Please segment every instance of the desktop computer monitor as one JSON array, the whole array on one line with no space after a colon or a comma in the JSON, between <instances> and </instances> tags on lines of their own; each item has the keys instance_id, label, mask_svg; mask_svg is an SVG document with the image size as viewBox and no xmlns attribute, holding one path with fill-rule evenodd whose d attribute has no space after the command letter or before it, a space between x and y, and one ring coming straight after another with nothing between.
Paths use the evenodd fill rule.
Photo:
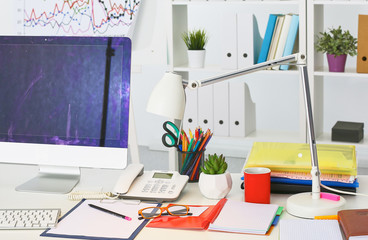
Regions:
<instances>
[{"instance_id":1,"label":"desktop computer monitor","mask_svg":"<svg viewBox=\"0 0 368 240\"><path fill-rule=\"evenodd\" d=\"M80 176L80 167L123 169L127 166L128 143L131 54L131 42L129 38L123 37L57 37L23 36L0 36L0 161L5 163L36 164L40 166L39 176L16 188L20 191L33 191L63 193L67 193L78 183Z\"/></svg>"}]
</instances>

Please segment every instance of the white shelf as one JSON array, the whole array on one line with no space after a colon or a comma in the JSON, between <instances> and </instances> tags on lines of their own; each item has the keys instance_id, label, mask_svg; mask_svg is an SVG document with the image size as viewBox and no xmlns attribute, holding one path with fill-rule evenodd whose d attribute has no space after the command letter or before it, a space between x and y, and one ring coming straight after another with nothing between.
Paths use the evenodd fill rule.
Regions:
<instances>
[{"instance_id":1,"label":"white shelf","mask_svg":"<svg viewBox=\"0 0 368 240\"><path fill-rule=\"evenodd\" d=\"M368 1L347 1L349 0L341 1L336 1L326 0L324 1L314 1L313 4L316 5L351 5L368 5Z\"/></svg>"},{"instance_id":2,"label":"white shelf","mask_svg":"<svg viewBox=\"0 0 368 240\"><path fill-rule=\"evenodd\" d=\"M346 67L345 72L330 72L328 71L328 67L325 67L321 68L316 68L314 74L316 76L320 76L335 77L358 78L368 78L368 74L364 73L357 73L355 68L347 68Z\"/></svg>"},{"instance_id":3,"label":"white shelf","mask_svg":"<svg viewBox=\"0 0 368 240\"><path fill-rule=\"evenodd\" d=\"M368 136L365 136L359 143L349 142L332 141L331 138L331 133L328 133L326 132L318 136L316 140L317 144L327 144L350 145L354 145L357 147L367 147L368 145L368 139L367 141Z\"/></svg>"},{"instance_id":4,"label":"white shelf","mask_svg":"<svg viewBox=\"0 0 368 240\"><path fill-rule=\"evenodd\" d=\"M190 1L178 0L172 0L171 5L172 15L171 13L172 24L169 29L168 54L169 58L168 65L170 70L182 74L184 78L191 76L208 78L210 74L223 74L227 72L233 72L241 69L223 69L220 52L222 51L222 13L236 14L240 12L252 14L256 20L257 26L253 29L255 41L262 41L270 13L291 13L299 14L299 52L306 54L306 0L244 0L207 0L194 0ZM208 149L220 149L224 154L227 147L229 155L244 156L254 141L287 142L306 142L306 126L302 90L297 88L299 82L293 80L299 80L299 72L297 66L291 66L289 70L265 70L237 78L233 83L246 82L249 86L250 94L257 108L258 103L258 112L251 115L259 117L258 125L254 131L244 137L224 137L214 136ZM211 34L206 54L206 64L204 68L189 68L187 63L187 50L180 37L181 33L193 27L205 28ZM260 51L260 42L256 42L255 49ZM285 100L286 96L292 96L291 100ZM202 19L203 12L206 12L206 18ZM233 98L233 104L237 104ZM272 112L266 115L265 112ZM279 118L280 123L276 124ZM282 118L279 114L283 114Z\"/></svg>"},{"instance_id":5,"label":"white shelf","mask_svg":"<svg viewBox=\"0 0 368 240\"><path fill-rule=\"evenodd\" d=\"M241 69L224 69L219 66L213 65L206 66L203 68L189 68L188 65L181 65L183 66L178 66L173 68L174 71L177 72L214 72L223 73L236 71ZM289 75L299 74L299 71L295 69L293 70L265 70L254 73L252 74L284 74Z\"/></svg>"}]
</instances>

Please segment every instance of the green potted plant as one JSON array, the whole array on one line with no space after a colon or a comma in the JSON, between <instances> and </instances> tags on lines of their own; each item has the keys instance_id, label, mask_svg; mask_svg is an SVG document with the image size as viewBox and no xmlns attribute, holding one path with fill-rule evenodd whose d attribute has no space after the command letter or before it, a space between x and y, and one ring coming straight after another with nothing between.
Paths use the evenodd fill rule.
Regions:
<instances>
[{"instance_id":1,"label":"green potted plant","mask_svg":"<svg viewBox=\"0 0 368 240\"><path fill-rule=\"evenodd\" d=\"M343 31L340 26L337 28L332 28L325 32L320 32L316 40L315 47L318 52L326 53L329 66L329 72L345 72L345 67L347 55L353 56L357 55L357 39L352 36L349 31Z\"/></svg>"},{"instance_id":2,"label":"green potted plant","mask_svg":"<svg viewBox=\"0 0 368 240\"><path fill-rule=\"evenodd\" d=\"M207 34L205 30L201 29L198 30L194 29L195 30L190 30L185 32L182 34L182 38L188 50L188 61L189 67L198 68L200 68L204 66L205 53L205 45L207 44L208 38Z\"/></svg>"},{"instance_id":3,"label":"green potted plant","mask_svg":"<svg viewBox=\"0 0 368 240\"><path fill-rule=\"evenodd\" d=\"M226 171L228 166L225 160L225 158L222 154L219 156L216 154L213 155L209 154L207 159L204 161L204 165L201 169L201 173L199 179L199 183L198 181L200 191L202 195L210 199L220 199L225 197L230 191L232 187L232 181L230 173Z\"/></svg>"}]
</instances>

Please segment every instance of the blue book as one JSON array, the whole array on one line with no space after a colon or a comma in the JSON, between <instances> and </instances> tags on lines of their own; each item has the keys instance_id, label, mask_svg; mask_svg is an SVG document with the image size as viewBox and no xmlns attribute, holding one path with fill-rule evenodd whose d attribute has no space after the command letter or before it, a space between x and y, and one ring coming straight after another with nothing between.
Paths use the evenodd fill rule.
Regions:
<instances>
[{"instance_id":1,"label":"blue book","mask_svg":"<svg viewBox=\"0 0 368 240\"><path fill-rule=\"evenodd\" d=\"M264 38L262 44L259 56L257 63L261 63L267 61L267 58L270 46L272 39L275 26L277 18L278 15L274 14L270 14Z\"/></svg>"},{"instance_id":2,"label":"blue book","mask_svg":"<svg viewBox=\"0 0 368 240\"><path fill-rule=\"evenodd\" d=\"M312 181L310 180L294 179L275 177L271 177L271 184L272 182L279 183L296 184L305 185L312 185ZM356 188L359 187L359 183L358 183L357 179L352 183L347 183L332 181L322 181L320 182L326 186L333 187L352 187Z\"/></svg>"},{"instance_id":3,"label":"blue book","mask_svg":"<svg viewBox=\"0 0 368 240\"><path fill-rule=\"evenodd\" d=\"M299 16L297 15L293 15L292 18L288 34L285 45L284 49L283 56L286 56L291 55L295 44L296 37L298 32L299 24ZM280 70L287 70L289 69L289 65L281 65L280 68Z\"/></svg>"}]
</instances>

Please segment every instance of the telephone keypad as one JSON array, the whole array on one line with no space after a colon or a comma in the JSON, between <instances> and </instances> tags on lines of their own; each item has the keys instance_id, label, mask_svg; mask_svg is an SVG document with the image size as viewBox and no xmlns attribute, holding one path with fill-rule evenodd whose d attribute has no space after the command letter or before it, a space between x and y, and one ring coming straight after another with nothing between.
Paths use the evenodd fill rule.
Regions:
<instances>
[{"instance_id":1,"label":"telephone keypad","mask_svg":"<svg viewBox=\"0 0 368 240\"><path fill-rule=\"evenodd\" d=\"M172 194L175 187L175 185L170 185L170 181L159 180L155 180L153 181L148 181L143 187L142 192L158 193L161 194L167 193Z\"/></svg>"}]
</instances>

